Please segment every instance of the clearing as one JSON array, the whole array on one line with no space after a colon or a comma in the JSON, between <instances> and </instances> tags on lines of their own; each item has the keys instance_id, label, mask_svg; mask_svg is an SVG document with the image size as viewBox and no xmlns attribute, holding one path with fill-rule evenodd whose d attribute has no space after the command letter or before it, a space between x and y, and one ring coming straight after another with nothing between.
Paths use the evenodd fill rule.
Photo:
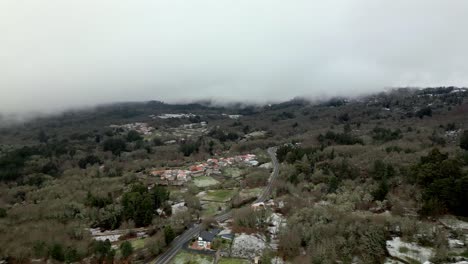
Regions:
<instances>
[{"instance_id":1,"label":"clearing","mask_svg":"<svg viewBox=\"0 0 468 264\"><path fill-rule=\"evenodd\" d=\"M233 258L223 258L217 263L222 264L246 264L250 263L249 261L245 259Z\"/></svg>"},{"instance_id":2,"label":"clearing","mask_svg":"<svg viewBox=\"0 0 468 264\"><path fill-rule=\"evenodd\" d=\"M198 187L207 187L212 186L220 183L219 182L213 178L209 176L201 176L193 179L194 184Z\"/></svg>"},{"instance_id":3,"label":"clearing","mask_svg":"<svg viewBox=\"0 0 468 264\"><path fill-rule=\"evenodd\" d=\"M235 194L236 190L222 189L218 189L216 190L208 190L204 192L202 192L197 195L200 199L204 201L221 202L228 202L232 197Z\"/></svg>"},{"instance_id":4,"label":"clearing","mask_svg":"<svg viewBox=\"0 0 468 264\"><path fill-rule=\"evenodd\" d=\"M173 264L184 264L188 262L189 261L194 261L195 263L204 264L212 264L213 262L213 258L212 256L197 254L190 253L186 251L180 251L182 252L178 253L170 263Z\"/></svg>"}]
</instances>

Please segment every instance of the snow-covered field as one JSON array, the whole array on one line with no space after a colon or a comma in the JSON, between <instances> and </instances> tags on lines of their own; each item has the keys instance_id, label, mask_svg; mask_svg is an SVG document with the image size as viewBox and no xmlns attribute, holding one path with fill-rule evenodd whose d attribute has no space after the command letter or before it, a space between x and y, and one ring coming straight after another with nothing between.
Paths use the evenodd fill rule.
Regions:
<instances>
[{"instance_id":1,"label":"snow-covered field","mask_svg":"<svg viewBox=\"0 0 468 264\"><path fill-rule=\"evenodd\" d=\"M411 259L416 260L422 263L428 262L431 257L432 257L433 253L431 248L422 247L414 243L403 242L399 237L396 237L386 242L388 250L391 256L397 257L402 259L406 259L410 258Z\"/></svg>"},{"instance_id":2,"label":"snow-covered field","mask_svg":"<svg viewBox=\"0 0 468 264\"><path fill-rule=\"evenodd\" d=\"M466 222L459 220L452 216L446 216L438 220L444 225L450 228L454 229L463 230L467 230L468 232L468 222Z\"/></svg>"},{"instance_id":3,"label":"snow-covered field","mask_svg":"<svg viewBox=\"0 0 468 264\"><path fill-rule=\"evenodd\" d=\"M256 256L261 256L263 251L266 247L265 238L254 235L241 234L236 236L232 245L232 251L231 253L232 257L252 259Z\"/></svg>"}]
</instances>

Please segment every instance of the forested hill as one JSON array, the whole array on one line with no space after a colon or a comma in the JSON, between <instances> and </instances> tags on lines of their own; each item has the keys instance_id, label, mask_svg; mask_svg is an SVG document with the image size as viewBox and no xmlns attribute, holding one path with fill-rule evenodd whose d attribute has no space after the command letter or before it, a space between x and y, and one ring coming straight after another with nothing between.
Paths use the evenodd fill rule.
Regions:
<instances>
[{"instance_id":1,"label":"forested hill","mask_svg":"<svg viewBox=\"0 0 468 264\"><path fill-rule=\"evenodd\" d=\"M283 216L287 224L277 238L278 250L264 255L280 257L294 263L309 263L318 259L348 261L358 257L364 263L382 262L389 255L384 244L393 236L433 248L434 257L442 261L452 255L461 256L467 252L448 249L448 239L463 236L459 231L440 229L438 219L445 215L468 218L468 89L452 87L438 87L422 89L402 88L358 98L337 98L313 102L299 98L281 103L258 106L231 105L222 107L206 102L187 104L168 104L156 101L137 103L120 103L33 119L0 128L0 257L13 262L26 262L32 259L54 259L61 262L114 260L118 259L149 260L162 252L174 237L200 218L208 219L222 208L235 207L232 230L269 236L267 223L251 217L265 217L242 208L268 180L268 156L264 153L268 147L278 146L278 158L281 163L279 179L275 186L273 201L283 206L271 210ZM161 171L172 170L188 171L210 159L233 158L254 153L262 167L236 166L222 170L215 176L204 175L196 181L192 179L178 185L158 182ZM105 230L145 230L144 243L134 243L136 234L130 232L112 244L120 249L112 251L111 244L94 240L89 228ZM182 214L172 215L172 206L182 203L188 210ZM120 248L124 241L132 242L132 250L128 251L128 243ZM218 196L204 197L215 192Z\"/></svg>"}]
</instances>

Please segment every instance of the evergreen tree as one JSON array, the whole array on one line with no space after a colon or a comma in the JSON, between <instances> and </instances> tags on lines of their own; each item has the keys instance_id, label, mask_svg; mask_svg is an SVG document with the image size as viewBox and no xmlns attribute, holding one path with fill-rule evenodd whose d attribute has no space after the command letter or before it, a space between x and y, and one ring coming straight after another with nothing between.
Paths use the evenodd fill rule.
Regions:
<instances>
[{"instance_id":1,"label":"evergreen tree","mask_svg":"<svg viewBox=\"0 0 468 264\"><path fill-rule=\"evenodd\" d=\"M460 141L460 147L463 149L468 151L468 130L465 130L462 135Z\"/></svg>"}]
</instances>

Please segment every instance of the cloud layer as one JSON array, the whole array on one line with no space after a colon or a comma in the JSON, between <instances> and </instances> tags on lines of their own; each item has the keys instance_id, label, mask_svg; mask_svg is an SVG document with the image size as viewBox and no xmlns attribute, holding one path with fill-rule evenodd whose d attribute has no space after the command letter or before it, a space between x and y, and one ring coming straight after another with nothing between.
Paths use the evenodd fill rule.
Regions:
<instances>
[{"instance_id":1,"label":"cloud layer","mask_svg":"<svg viewBox=\"0 0 468 264\"><path fill-rule=\"evenodd\" d=\"M0 1L0 113L39 111L52 111L117 101L155 100L182 101L212 98L222 101L237 100L255 102L286 100L296 96L319 97L335 95L352 95L375 91L391 86L468 85L468 33L467 1L425 0L394 0L390 1L358 0L329 1L237 0L164 1L152 0L129 1L125 0L87 0L73 1L51 0L32 1L22 0Z\"/></svg>"}]
</instances>

